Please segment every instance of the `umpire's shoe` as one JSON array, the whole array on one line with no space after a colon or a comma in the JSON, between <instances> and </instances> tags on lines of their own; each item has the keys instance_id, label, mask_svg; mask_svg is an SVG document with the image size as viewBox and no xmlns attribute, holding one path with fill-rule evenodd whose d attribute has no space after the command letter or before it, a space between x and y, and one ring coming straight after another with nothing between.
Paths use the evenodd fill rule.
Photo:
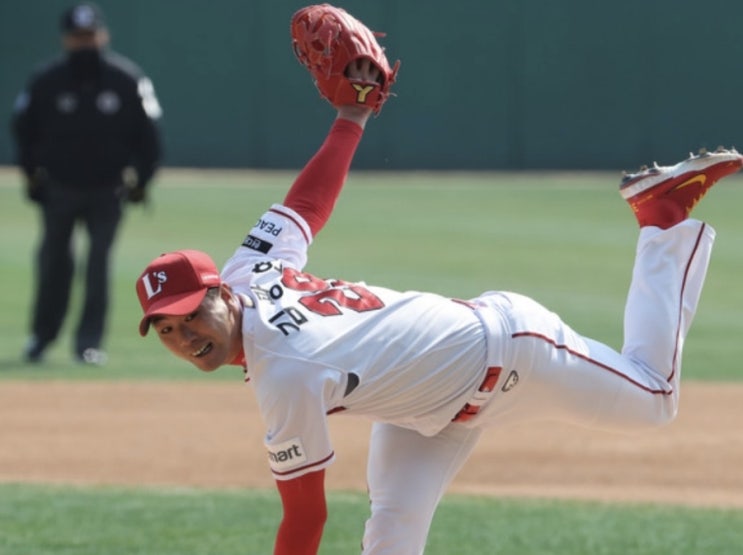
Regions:
<instances>
[{"instance_id":1,"label":"umpire's shoe","mask_svg":"<svg viewBox=\"0 0 743 555\"><path fill-rule=\"evenodd\" d=\"M77 361L82 364L97 366L104 366L108 360L107 354L102 350L95 348L87 348L76 355Z\"/></svg>"},{"instance_id":2,"label":"umpire's shoe","mask_svg":"<svg viewBox=\"0 0 743 555\"><path fill-rule=\"evenodd\" d=\"M41 363L43 360L43 355L48 343L41 340L34 336L31 336L28 340L24 348L23 355L25 361L34 364Z\"/></svg>"},{"instance_id":3,"label":"umpire's shoe","mask_svg":"<svg viewBox=\"0 0 743 555\"><path fill-rule=\"evenodd\" d=\"M638 173L625 173L620 186L620 194L629 204L634 212L640 227L655 226L666 229L686 219L694 207L718 180L740 170L743 165L743 156L734 149L727 149L720 147L714 152L708 152L702 148L698 153L675 165L662 167L655 164L651 167L642 167Z\"/></svg>"}]
</instances>

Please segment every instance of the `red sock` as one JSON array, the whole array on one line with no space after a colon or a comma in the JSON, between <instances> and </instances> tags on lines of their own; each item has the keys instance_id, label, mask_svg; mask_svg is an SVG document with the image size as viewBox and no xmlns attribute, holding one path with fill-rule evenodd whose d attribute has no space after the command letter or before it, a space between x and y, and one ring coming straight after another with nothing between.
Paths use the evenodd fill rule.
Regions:
<instances>
[{"instance_id":1,"label":"red sock","mask_svg":"<svg viewBox=\"0 0 743 555\"><path fill-rule=\"evenodd\" d=\"M655 226L663 229L667 229L686 219L688 215L684 208L672 200L668 199L654 199L653 205L640 212L636 213L637 219L640 227L651 226ZM652 207L652 211L647 209Z\"/></svg>"}]
</instances>

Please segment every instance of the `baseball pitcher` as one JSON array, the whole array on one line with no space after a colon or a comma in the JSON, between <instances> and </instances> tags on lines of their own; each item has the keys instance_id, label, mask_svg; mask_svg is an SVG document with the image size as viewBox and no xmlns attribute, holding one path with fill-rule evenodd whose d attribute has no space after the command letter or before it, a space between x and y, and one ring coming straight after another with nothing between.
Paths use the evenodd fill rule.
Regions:
<instances>
[{"instance_id":1,"label":"baseball pitcher","mask_svg":"<svg viewBox=\"0 0 743 555\"><path fill-rule=\"evenodd\" d=\"M174 251L155 258L138 278L136 288L144 314L139 327L143 336L151 329L172 353L208 373L230 363L244 367L245 379L256 395L265 429L266 458L282 498L283 516L276 535L275 555L317 554L327 513L323 479L335 456L327 420L337 413L363 415L373 420L367 472L371 509L363 537L364 555L410 555L423 553L433 514L447 487L488 428L528 419L556 419L594 427L623 430L656 427L671 422L677 413L682 347L696 310L715 236L712 227L689 217L693 207L717 180L741 169L743 157L732 149L699 153L673 166L647 168L624 177L620 191L635 213L640 231L624 318L624 346L620 352L580 334L535 301L513 292L487 292L469 301L416 291L405 292L304 272L309 246L328 220L370 116L379 113L396 78L400 62L390 65L374 34L345 11L323 3L298 10L291 22L292 45L300 62L308 68L322 96L338 110L325 142L302 170L281 204L272 205L258 220L220 272L207 254L191 250Z\"/></svg>"}]
</instances>

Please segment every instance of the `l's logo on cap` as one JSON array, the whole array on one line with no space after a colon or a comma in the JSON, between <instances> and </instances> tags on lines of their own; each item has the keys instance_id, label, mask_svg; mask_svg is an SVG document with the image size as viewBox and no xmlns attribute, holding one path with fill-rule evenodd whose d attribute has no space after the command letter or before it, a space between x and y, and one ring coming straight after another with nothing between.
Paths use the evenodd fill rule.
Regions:
<instances>
[{"instance_id":1,"label":"l's logo on cap","mask_svg":"<svg viewBox=\"0 0 743 555\"><path fill-rule=\"evenodd\" d=\"M141 279L147 295L148 300L158 293L162 292L162 286L167 280L167 275L165 271L159 271L143 275ZM151 281L151 277L154 277L156 281L156 285L154 287Z\"/></svg>"}]
</instances>

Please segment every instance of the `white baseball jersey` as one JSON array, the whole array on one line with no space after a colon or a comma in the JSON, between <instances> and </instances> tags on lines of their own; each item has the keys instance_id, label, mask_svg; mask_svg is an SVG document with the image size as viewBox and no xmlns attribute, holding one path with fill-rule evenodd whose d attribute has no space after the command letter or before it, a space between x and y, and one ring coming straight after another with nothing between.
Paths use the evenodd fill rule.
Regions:
<instances>
[{"instance_id":1,"label":"white baseball jersey","mask_svg":"<svg viewBox=\"0 0 743 555\"><path fill-rule=\"evenodd\" d=\"M422 553L435 508L447 487L474 448L484 428L535 419L557 419L597 428L628 430L662 425L671 421L677 412L682 348L697 306L716 233L704 223L689 219L665 230L653 227L641 228L625 311L625 340L621 352L577 333L552 312L529 298L509 292L487 292L466 304L428 293L405 292L317 277L302 272L311 238L310 229L298 214L277 204L257 222L242 246L226 264L221 277L241 295L251 299L243 313L244 354L265 425L270 466L277 480L290 479L328 466L334 457L327 427L327 414L339 409L373 418L367 473L372 515L364 527L363 554ZM465 404L478 410L471 420L451 422ZM497 383L488 382L492 370L496 370Z\"/></svg>"},{"instance_id":2,"label":"white baseball jersey","mask_svg":"<svg viewBox=\"0 0 743 555\"><path fill-rule=\"evenodd\" d=\"M262 216L223 269L222 278L236 293L250 297L254 306L243 310L243 344L249 382L254 388L266 430L265 442L272 471L276 479L289 479L327 467L335 458L327 426L327 414L340 410L368 416L431 436L445 428L480 385L486 365L486 332L480 319L471 306L431 293L397 291L334 279L324 279L302 272L312 238L308 226L294 210L276 204Z\"/></svg>"}]
</instances>

